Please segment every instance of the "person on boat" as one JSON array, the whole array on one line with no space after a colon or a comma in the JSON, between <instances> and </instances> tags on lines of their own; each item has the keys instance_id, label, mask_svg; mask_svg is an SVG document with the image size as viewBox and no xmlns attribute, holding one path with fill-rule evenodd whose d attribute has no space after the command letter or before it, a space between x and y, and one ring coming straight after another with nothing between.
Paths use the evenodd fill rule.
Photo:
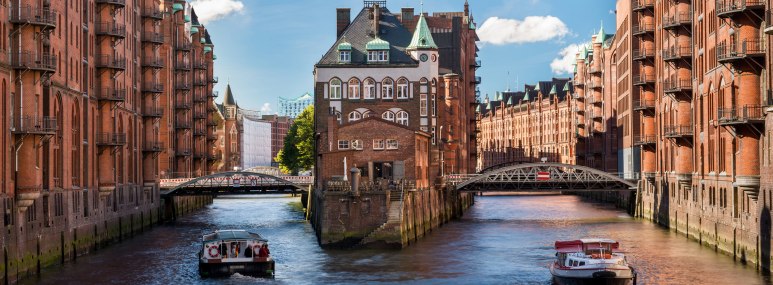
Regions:
<instances>
[{"instance_id":1,"label":"person on boat","mask_svg":"<svg viewBox=\"0 0 773 285\"><path fill-rule=\"evenodd\" d=\"M219 252L221 253L223 259L224 258L228 258L228 254L227 245L225 243L221 243Z\"/></svg>"},{"instance_id":2,"label":"person on boat","mask_svg":"<svg viewBox=\"0 0 773 285\"><path fill-rule=\"evenodd\" d=\"M270 253L270 252L268 248L267 244L263 244L260 249L258 253L258 257L268 257Z\"/></svg>"}]
</instances>

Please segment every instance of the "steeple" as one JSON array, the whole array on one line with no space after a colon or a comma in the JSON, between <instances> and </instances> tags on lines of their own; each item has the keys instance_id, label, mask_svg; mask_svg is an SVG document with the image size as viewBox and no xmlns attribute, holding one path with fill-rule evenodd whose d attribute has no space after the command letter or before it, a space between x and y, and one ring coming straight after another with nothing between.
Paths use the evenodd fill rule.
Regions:
<instances>
[{"instance_id":1,"label":"steeple","mask_svg":"<svg viewBox=\"0 0 773 285\"><path fill-rule=\"evenodd\" d=\"M417 23L416 28L411 41L407 48L408 50L425 49L438 49L437 45L436 45L432 36L426 20L423 13L423 7L421 12L420 17Z\"/></svg>"},{"instance_id":2,"label":"steeple","mask_svg":"<svg viewBox=\"0 0 773 285\"><path fill-rule=\"evenodd\" d=\"M465 0L464 7L464 14L465 16L469 16L469 5L467 0Z\"/></svg>"},{"instance_id":3,"label":"steeple","mask_svg":"<svg viewBox=\"0 0 773 285\"><path fill-rule=\"evenodd\" d=\"M607 36L604 31L603 24L603 22L602 21L600 29L596 37L596 43L602 43L602 44L606 41L607 37Z\"/></svg>"},{"instance_id":4,"label":"steeple","mask_svg":"<svg viewBox=\"0 0 773 285\"><path fill-rule=\"evenodd\" d=\"M226 106L237 106L237 105L233 97L232 90L231 92L230 81L227 86L223 101L223 105Z\"/></svg>"}]
</instances>

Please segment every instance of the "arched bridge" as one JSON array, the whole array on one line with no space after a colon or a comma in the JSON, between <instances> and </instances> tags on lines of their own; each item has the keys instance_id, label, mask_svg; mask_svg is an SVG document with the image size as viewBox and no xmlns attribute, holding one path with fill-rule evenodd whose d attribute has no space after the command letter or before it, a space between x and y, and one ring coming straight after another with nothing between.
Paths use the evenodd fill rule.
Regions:
<instances>
[{"instance_id":1,"label":"arched bridge","mask_svg":"<svg viewBox=\"0 0 773 285\"><path fill-rule=\"evenodd\" d=\"M232 195L255 194L297 194L304 191L303 186L280 177L266 174L253 172L240 171L238 172L224 172L191 179L169 188L162 187L161 194L163 196L200 195Z\"/></svg>"},{"instance_id":2,"label":"arched bridge","mask_svg":"<svg viewBox=\"0 0 773 285\"><path fill-rule=\"evenodd\" d=\"M615 191L628 190L635 191L637 187L636 183L622 178L614 174L607 173L593 168L583 166L555 163L526 163L492 169L481 174L461 175L451 175L447 176L447 182L455 186L458 191L480 192L495 191L529 192L538 191Z\"/></svg>"}]
</instances>

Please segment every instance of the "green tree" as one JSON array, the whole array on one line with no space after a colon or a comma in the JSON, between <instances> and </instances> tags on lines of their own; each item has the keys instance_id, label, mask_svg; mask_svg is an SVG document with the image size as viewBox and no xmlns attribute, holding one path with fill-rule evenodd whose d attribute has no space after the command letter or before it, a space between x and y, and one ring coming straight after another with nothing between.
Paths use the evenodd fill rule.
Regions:
<instances>
[{"instance_id":1,"label":"green tree","mask_svg":"<svg viewBox=\"0 0 773 285\"><path fill-rule=\"evenodd\" d=\"M314 143L314 110L313 106L309 106L296 118L289 130L284 142L283 149L278 152L276 159L282 171L297 175L299 171L310 169L314 164L314 156L315 152Z\"/></svg>"}]
</instances>

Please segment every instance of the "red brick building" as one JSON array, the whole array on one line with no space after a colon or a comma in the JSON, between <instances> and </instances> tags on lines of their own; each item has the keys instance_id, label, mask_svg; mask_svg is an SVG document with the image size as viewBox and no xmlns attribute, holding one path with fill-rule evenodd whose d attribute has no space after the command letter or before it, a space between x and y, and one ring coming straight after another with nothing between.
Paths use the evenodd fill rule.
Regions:
<instances>
[{"instance_id":1,"label":"red brick building","mask_svg":"<svg viewBox=\"0 0 773 285\"><path fill-rule=\"evenodd\" d=\"M261 120L271 123L272 134L271 135L271 157L275 159L278 153L284 146L284 142L285 138L288 133L290 127L293 123L293 118L285 116L273 115L263 115ZM278 166L278 163L274 160L272 160L272 166Z\"/></svg>"}]
</instances>

